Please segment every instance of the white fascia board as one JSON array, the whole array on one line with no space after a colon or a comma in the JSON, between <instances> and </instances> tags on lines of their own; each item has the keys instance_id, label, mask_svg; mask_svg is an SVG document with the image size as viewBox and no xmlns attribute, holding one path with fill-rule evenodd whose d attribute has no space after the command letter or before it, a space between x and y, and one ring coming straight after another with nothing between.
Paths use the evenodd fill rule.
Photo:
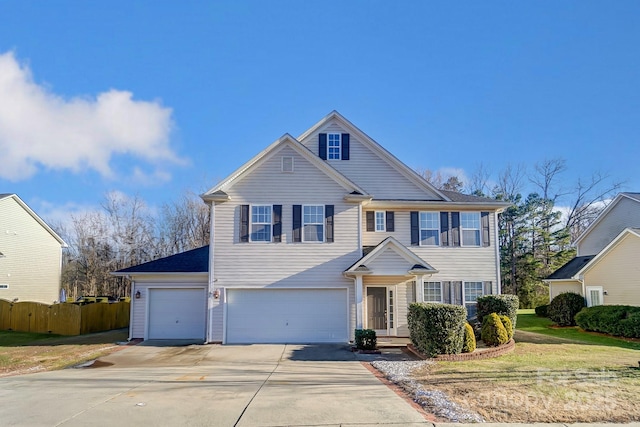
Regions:
<instances>
[{"instance_id":1,"label":"white fascia board","mask_svg":"<svg viewBox=\"0 0 640 427\"><path fill-rule=\"evenodd\" d=\"M631 228L626 228L620 233L604 248L593 258L578 271L573 277L576 278L581 278L587 271L591 269L601 261L610 252L617 246L623 242L623 240L630 236L634 236L640 238L640 234L635 230Z\"/></svg>"},{"instance_id":2,"label":"white fascia board","mask_svg":"<svg viewBox=\"0 0 640 427\"><path fill-rule=\"evenodd\" d=\"M61 247L66 248L68 247L67 243L52 229L23 201L20 198L17 194L13 194L9 197L11 197L28 213L48 232L60 243Z\"/></svg>"},{"instance_id":3,"label":"white fascia board","mask_svg":"<svg viewBox=\"0 0 640 427\"><path fill-rule=\"evenodd\" d=\"M409 200L377 200L373 199L367 206L370 208L397 208L418 209L422 208L427 209L443 209L445 210L454 208L459 209L495 211L497 214L512 205L509 203L501 202L497 202L489 204L484 202L477 203L471 202L452 202Z\"/></svg>"}]
</instances>

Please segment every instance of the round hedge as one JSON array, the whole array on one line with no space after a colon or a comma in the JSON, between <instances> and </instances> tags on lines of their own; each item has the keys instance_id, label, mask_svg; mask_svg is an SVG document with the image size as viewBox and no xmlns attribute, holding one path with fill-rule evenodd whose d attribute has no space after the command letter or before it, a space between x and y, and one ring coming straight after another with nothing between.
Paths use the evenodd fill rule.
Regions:
<instances>
[{"instance_id":1,"label":"round hedge","mask_svg":"<svg viewBox=\"0 0 640 427\"><path fill-rule=\"evenodd\" d=\"M566 292L567 293L562 293L553 298L548 307L548 317L559 326L576 326L575 317L586 305L586 302L584 297L576 293Z\"/></svg>"}]
</instances>

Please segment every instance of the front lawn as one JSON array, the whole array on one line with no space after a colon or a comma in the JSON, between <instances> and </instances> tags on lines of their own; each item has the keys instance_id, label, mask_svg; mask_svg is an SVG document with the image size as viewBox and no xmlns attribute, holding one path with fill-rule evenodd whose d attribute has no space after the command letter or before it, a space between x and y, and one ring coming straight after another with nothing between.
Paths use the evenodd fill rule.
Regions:
<instances>
[{"instance_id":1,"label":"front lawn","mask_svg":"<svg viewBox=\"0 0 640 427\"><path fill-rule=\"evenodd\" d=\"M593 422L625 422L640 421L640 407L635 403L640 392L640 353L638 343L630 343L617 339L587 334L576 329L567 330L549 329L544 319L536 318L535 314L523 313L518 316L517 328L524 333L516 333L516 348L512 353L493 359L464 362L439 362L414 372L414 376L426 389L443 391L454 401L478 413L488 422L554 422L558 423ZM580 341L566 339L574 337Z\"/></svg>"}]
</instances>

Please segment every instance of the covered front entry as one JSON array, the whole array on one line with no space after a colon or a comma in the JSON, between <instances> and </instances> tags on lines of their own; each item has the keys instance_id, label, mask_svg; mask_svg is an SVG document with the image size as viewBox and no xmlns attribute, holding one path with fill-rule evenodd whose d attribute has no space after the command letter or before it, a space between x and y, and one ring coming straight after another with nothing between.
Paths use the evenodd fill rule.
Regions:
<instances>
[{"instance_id":1,"label":"covered front entry","mask_svg":"<svg viewBox=\"0 0 640 427\"><path fill-rule=\"evenodd\" d=\"M377 335L385 336L396 335L394 313L395 315L395 286L372 286L366 288L366 300L367 322L367 328L375 330Z\"/></svg>"}]
</instances>

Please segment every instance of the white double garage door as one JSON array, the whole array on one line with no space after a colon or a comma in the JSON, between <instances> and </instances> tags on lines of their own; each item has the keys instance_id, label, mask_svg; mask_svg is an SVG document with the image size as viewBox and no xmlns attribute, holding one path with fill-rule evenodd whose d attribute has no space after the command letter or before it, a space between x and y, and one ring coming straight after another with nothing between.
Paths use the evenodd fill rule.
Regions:
<instances>
[{"instance_id":1,"label":"white double garage door","mask_svg":"<svg viewBox=\"0 0 640 427\"><path fill-rule=\"evenodd\" d=\"M225 342L229 344L260 343L318 343L347 342L349 338L349 319L348 294L346 289L228 289L226 297L226 325ZM206 319L206 291L202 289L151 289L149 306L149 339L204 339Z\"/></svg>"}]
</instances>

